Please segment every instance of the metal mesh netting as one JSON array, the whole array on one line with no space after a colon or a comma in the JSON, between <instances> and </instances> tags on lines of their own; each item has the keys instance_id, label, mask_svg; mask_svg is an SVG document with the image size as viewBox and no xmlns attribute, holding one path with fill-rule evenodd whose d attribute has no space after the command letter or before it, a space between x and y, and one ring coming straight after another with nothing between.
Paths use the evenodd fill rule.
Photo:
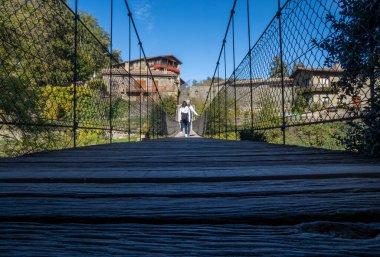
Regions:
<instances>
[{"instance_id":1,"label":"metal mesh netting","mask_svg":"<svg viewBox=\"0 0 380 257\"><path fill-rule=\"evenodd\" d=\"M45 1L33 0L3 0L0 5L0 89L1 93L0 104L0 156L12 156L44 150L104 143L114 140L126 140L131 141L164 136L173 131L168 130L168 117L160 102L159 91L144 87L123 69L122 75L113 73L118 62L109 52L110 38L107 34L100 35L92 28L87 16L77 16L68 6L65 1L49 0ZM135 98L123 97L121 92L134 92ZM150 80L150 76L146 71L144 75L146 80Z\"/></svg>"},{"instance_id":2,"label":"metal mesh netting","mask_svg":"<svg viewBox=\"0 0 380 257\"><path fill-rule=\"evenodd\" d=\"M261 131L276 131L281 135L281 130L286 131L286 135L295 134L292 128L293 133L289 133L289 128L312 124L354 120L370 105L370 84L367 83L354 94L349 95L341 89L335 85L339 82L344 71L339 62L331 65L326 64L329 53L320 47L321 42L335 33L329 16L339 17L341 9L337 0L320 1L294 0L288 0L281 9L280 16L276 15L250 51L227 80L217 78L211 86L209 96L205 104L203 115L195 123L194 127L198 134L212 137L233 139L246 130ZM380 82L377 77L376 83Z\"/></svg>"}]
</instances>

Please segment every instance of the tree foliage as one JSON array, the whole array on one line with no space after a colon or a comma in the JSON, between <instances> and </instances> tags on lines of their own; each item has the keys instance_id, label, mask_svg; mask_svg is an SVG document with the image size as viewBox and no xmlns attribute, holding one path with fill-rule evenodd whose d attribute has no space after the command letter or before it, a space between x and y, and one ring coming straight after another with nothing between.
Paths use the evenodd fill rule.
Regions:
<instances>
[{"instance_id":1,"label":"tree foliage","mask_svg":"<svg viewBox=\"0 0 380 257\"><path fill-rule=\"evenodd\" d=\"M103 81L97 80L90 80L94 73L99 74L102 68L109 67L109 58L108 49L110 42L108 33L100 27L97 20L88 13L81 13L78 24L77 45L77 56L75 56L75 22L73 13L60 1L52 0L3 0L0 5L0 95L0 114L3 121L13 125L2 126L0 138L7 138L6 151L11 155L47 149L52 149L71 146L73 134L72 128L63 129L55 127L62 125L71 127L73 123L74 107L74 83L75 59L77 60L78 68L76 99L76 121L81 125L88 127L108 126L109 111L108 102L105 98L107 88ZM99 138L103 132L96 130L88 131L81 128L78 132L78 144L86 143L95 138ZM121 109L125 107L125 103L112 103L116 109L113 113L120 117ZM115 50L115 55L121 53Z\"/></svg>"},{"instance_id":2,"label":"tree foliage","mask_svg":"<svg viewBox=\"0 0 380 257\"><path fill-rule=\"evenodd\" d=\"M326 60L326 64L331 66L335 63L339 63L344 70L341 80L334 85L345 91L348 95L353 96L357 95L365 88L370 88L369 94L367 94L368 104L364 113L361 124L353 123L352 130L352 134L357 136L351 139L351 143L347 142L349 149L374 154L380 154L380 95L379 91L380 87L380 70L380 0L339 0L341 10L338 16L330 15L327 17L335 31L328 37L320 43L316 42L318 46L327 51L329 55Z\"/></svg>"},{"instance_id":3,"label":"tree foliage","mask_svg":"<svg viewBox=\"0 0 380 257\"><path fill-rule=\"evenodd\" d=\"M2 65L0 75L5 76L10 73L13 76L27 80L31 86L62 83L70 81L73 76L72 60L73 56L72 46L73 38L68 32L72 30L73 21L68 19L68 12L63 9L61 5L53 3L53 0L43 1L27 1L18 0L14 1L4 1L0 7L0 19L2 27L0 36L3 42L0 48L2 59ZM51 24L57 24L53 26L48 26Z\"/></svg>"},{"instance_id":4,"label":"tree foliage","mask_svg":"<svg viewBox=\"0 0 380 257\"><path fill-rule=\"evenodd\" d=\"M166 109L167 114L173 119L175 119L176 115L177 107L177 102L175 98L173 97L167 97L162 99L162 106L165 111Z\"/></svg>"},{"instance_id":5,"label":"tree foliage","mask_svg":"<svg viewBox=\"0 0 380 257\"><path fill-rule=\"evenodd\" d=\"M343 88L348 95L358 94L358 90L369 84L368 79L374 79L379 70L380 64L380 50L379 46L380 40L380 0L364 0L360 1L350 0L340 0L341 11L338 17L329 14L327 18L330 21L335 32L320 43L318 45L330 54L326 59L326 64L330 66L336 63L340 64L344 70L342 78L338 83L339 87Z\"/></svg>"},{"instance_id":6,"label":"tree foliage","mask_svg":"<svg viewBox=\"0 0 380 257\"><path fill-rule=\"evenodd\" d=\"M300 95L298 96L297 96L291 109L291 110L293 114L297 114L299 115L305 113L305 111L308 106L308 102L305 98L304 96Z\"/></svg>"},{"instance_id":7,"label":"tree foliage","mask_svg":"<svg viewBox=\"0 0 380 257\"><path fill-rule=\"evenodd\" d=\"M281 60L280 56L276 55L273 60L270 66L270 72L269 74L270 78L281 78L282 76L282 70L283 72L284 77L290 76L289 75L288 65L284 62L283 62L281 71Z\"/></svg>"}]
</instances>

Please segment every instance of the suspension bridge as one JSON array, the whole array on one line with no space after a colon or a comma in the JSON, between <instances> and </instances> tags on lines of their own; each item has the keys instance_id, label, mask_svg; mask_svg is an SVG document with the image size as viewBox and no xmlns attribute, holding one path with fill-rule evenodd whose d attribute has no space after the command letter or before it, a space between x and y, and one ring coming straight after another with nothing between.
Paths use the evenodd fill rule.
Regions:
<instances>
[{"instance_id":1,"label":"suspension bridge","mask_svg":"<svg viewBox=\"0 0 380 257\"><path fill-rule=\"evenodd\" d=\"M160 89L155 66L146 55L131 8L125 0L125 9L128 14L129 55L127 63L121 63L113 48L113 0L110 1L110 36L98 32L86 15L78 12L78 0L71 6L66 1L6 0L0 4L1 39L0 52L0 83L2 95L0 102L0 200L0 250L3 256L118 255L172 256L377 256L380 249L380 163L377 158L343 150L338 139L351 123L362 119L367 111L375 111L374 99L380 81L374 75L352 96L334 87L345 75L345 68L338 63L328 64L329 52L323 47L335 33L330 16L340 14L339 1L288 0L282 5L258 40L252 45L249 11L252 1L232 1L232 8L212 79L202 102L200 117L193 121L193 136L186 138L178 135L179 126L175 118L176 103L171 103ZM237 15L247 16L247 55L237 65L235 33ZM131 53L134 47L141 61L132 68ZM237 13L237 4L245 6L246 13ZM233 73L227 78L227 64L233 67ZM171 72L179 72L173 66Z\"/></svg>"}]
</instances>

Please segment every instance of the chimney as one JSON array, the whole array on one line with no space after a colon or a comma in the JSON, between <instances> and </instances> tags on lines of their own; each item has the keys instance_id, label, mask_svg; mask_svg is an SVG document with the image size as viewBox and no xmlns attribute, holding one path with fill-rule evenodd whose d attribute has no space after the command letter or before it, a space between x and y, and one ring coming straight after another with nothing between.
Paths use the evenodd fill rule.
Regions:
<instances>
[{"instance_id":1,"label":"chimney","mask_svg":"<svg viewBox=\"0 0 380 257\"><path fill-rule=\"evenodd\" d=\"M339 62L335 62L334 65L334 69L336 70L340 70L341 68L341 66Z\"/></svg>"}]
</instances>

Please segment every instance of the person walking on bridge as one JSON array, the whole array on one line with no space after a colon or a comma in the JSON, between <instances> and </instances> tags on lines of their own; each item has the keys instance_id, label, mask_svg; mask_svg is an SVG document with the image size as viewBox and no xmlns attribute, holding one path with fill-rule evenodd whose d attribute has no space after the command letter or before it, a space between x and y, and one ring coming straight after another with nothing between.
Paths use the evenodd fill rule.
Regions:
<instances>
[{"instance_id":1,"label":"person walking on bridge","mask_svg":"<svg viewBox=\"0 0 380 257\"><path fill-rule=\"evenodd\" d=\"M190 119L191 113L190 109L187 105L186 101L184 101L178 111L178 120L180 124L181 134L184 129L185 131L185 137L189 137L190 133Z\"/></svg>"},{"instance_id":2,"label":"person walking on bridge","mask_svg":"<svg viewBox=\"0 0 380 257\"><path fill-rule=\"evenodd\" d=\"M192 125L193 119L194 121L194 116L198 116L200 115L196 112L194 107L190 104L190 100L188 100L190 99L186 100L186 103L190 110L190 118L189 131L191 132L193 130Z\"/></svg>"}]
</instances>

